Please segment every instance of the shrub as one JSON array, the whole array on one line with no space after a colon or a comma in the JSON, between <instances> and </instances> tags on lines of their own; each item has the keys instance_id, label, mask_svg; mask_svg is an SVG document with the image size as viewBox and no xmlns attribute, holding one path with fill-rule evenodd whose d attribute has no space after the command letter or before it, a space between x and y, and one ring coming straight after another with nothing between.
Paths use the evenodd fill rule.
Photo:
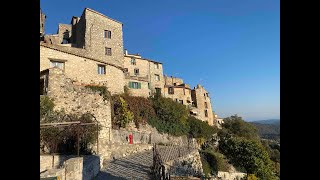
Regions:
<instances>
[{"instance_id":1,"label":"shrub","mask_svg":"<svg viewBox=\"0 0 320 180\"><path fill-rule=\"evenodd\" d=\"M90 89L95 92L99 92L99 93L103 98L105 100L109 100L111 98L111 94L110 93L107 89L107 87L103 86L98 86L90 85L86 85L88 86L84 86L89 89Z\"/></svg>"},{"instance_id":2,"label":"shrub","mask_svg":"<svg viewBox=\"0 0 320 180\"><path fill-rule=\"evenodd\" d=\"M195 138L201 138L206 139L211 138L213 134L217 133L217 131L218 131L216 127L213 127L209 125L205 122L195 118L195 117L190 116L188 119L188 121L190 128L190 134Z\"/></svg>"},{"instance_id":3,"label":"shrub","mask_svg":"<svg viewBox=\"0 0 320 180\"><path fill-rule=\"evenodd\" d=\"M40 120L48 113L53 111L54 105L54 103L52 99L47 96L40 96Z\"/></svg>"},{"instance_id":4,"label":"shrub","mask_svg":"<svg viewBox=\"0 0 320 180\"><path fill-rule=\"evenodd\" d=\"M128 109L134 114L134 120L136 127L140 128L139 127L140 123L141 124L145 125L147 122L149 118L157 116L156 115L155 110L154 110L152 102L150 99L148 99L141 97L137 97L125 95L123 97L125 101L126 101L128 105Z\"/></svg>"},{"instance_id":5,"label":"shrub","mask_svg":"<svg viewBox=\"0 0 320 180\"><path fill-rule=\"evenodd\" d=\"M230 166L226 160L225 161L224 155L218 152L215 152L211 150L204 150L206 151L201 151L201 153L204 158L208 163L210 167L210 172L211 174L215 174L219 171L223 171L228 172L230 167Z\"/></svg>"},{"instance_id":6,"label":"shrub","mask_svg":"<svg viewBox=\"0 0 320 180\"><path fill-rule=\"evenodd\" d=\"M124 99L120 96L118 95L112 97L112 105L113 109L112 118L112 125L115 129L116 127L118 128L122 127L124 128L126 127L128 123L132 122L134 118L134 114L128 109L128 105Z\"/></svg>"},{"instance_id":7,"label":"shrub","mask_svg":"<svg viewBox=\"0 0 320 180\"><path fill-rule=\"evenodd\" d=\"M78 133L79 135L80 154L90 154L91 152L90 145L95 144L97 139L97 131L101 128L99 125L98 129L96 125L79 126L75 126L71 125L71 126L42 128L40 131L40 140L44 146L48 148L51 154L52 153L75 154L77 151L77 137ZM46 115L44 119L44 123L68 122L73 121L79 121L82 123L91 123L95 121L92 115L88 113L80 115L73 114L67 115L64 112L60 111L58 112L53 112Z\"/></svg>"}]
</instances>

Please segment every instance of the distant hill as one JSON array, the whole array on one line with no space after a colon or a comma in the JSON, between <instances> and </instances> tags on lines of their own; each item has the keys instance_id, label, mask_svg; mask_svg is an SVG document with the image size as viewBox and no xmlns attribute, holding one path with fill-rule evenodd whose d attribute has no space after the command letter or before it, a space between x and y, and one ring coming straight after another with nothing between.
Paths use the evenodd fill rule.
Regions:
<instances>
[{"instance_id":1,"label":"distant hill","mask_svg":"<svg viewBox=\"0 0 320 180\"><path fill-rule=\"evenodd\" d=\"M251 123L267 124L271 124L280 125L280 119L270 119L266 120L252 121Z\"/></svg>"},{"instance_id":2,"label":"distant hill","mask_svg":"<svg viewBox=\"0 0 320 180\"><path fill-rule=\"evenodd\" d=\"M252 124L256 127L261 138L268 139L272 139L278 141L280 141L280 120L278 119L272 119L268 120L265 120L249 122Z\"/></svg>"}]
</instances>

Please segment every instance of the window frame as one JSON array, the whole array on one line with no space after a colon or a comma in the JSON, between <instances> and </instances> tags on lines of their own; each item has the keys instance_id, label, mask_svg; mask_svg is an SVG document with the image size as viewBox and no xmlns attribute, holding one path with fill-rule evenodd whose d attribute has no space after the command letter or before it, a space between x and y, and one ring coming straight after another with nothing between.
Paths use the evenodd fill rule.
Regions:
<instances>
[{"instance_id":1,"label":"window frame","mask_svg":"<svg viewBox=\"0 0 320 180\"><path fill-rule=\"evenodd\" d=\"M50 68L56 67L62 69L64 72L65 68L65 61L54 60L50 60ZM58 66L52 64L54 64L55 63L61 64L64 66L62 68Z\"/></svg>"},{"instance_id":2,"label":"window frame","mask_svg":"<svg viewBox=\"0 0 320 180\"><path fill-rule=\"evenodd\" d=\"M160 75L156 74L155 75L155 79L156 81L160 81ZM158 79L157 80L157 78L158 78Z\"/></svg>"},{"instance_id":3,"label":"window frame","mask_svg":"<svg viewBox=\"0 0 320 180\"><path fill-rule=\"evenodd\" d=\"M104 38L107 39L111 39L112 35L110 30L104 30Z\"/></svg>"},{"instance_id":4,"label":"window frame","mask_svg":"<svg viewBox=\"0 0 320 180\"><path fill-rule=\"evenodd\" d=\"M135 68L134 71L134 75L139 75L139 68Z\"/></svg>"},{"instance_id":5,"label":"window frame","mask_svg":"<svg viewBox=\"0 0 320 180\"><path fill-rule=\"evenodd\" d=\"M174 88L173 87L169 87L168 90L168 94L174 94Z\"/></svg>"},{"instance_id":6,"label":"window frame","mask_svg":"<svg viewBox=\"0 0 320 180\"><path fill-rule=\"evenodd\" d=\"M106 65L100 64L97 65L98 69L97 68L98 72L98 75L105 75L106 73ZM100 73L100 68L103 68L104 72L103 70L103 73ZM102 72L102 71L101 70L101 72Z\"/></svg>"},{"instance_id":7,"label":"window frame","mask_svg":"<svg viewBox=\"0 0 320 180\"><path fill-rule=\"evenodd\" d=\"M136 65L136 59L135 58L131 58L130 62L131 60L131 65Z\"/></svg>"},{"instance_id":8,"label":"window frame","mask_svg":"<svg viewBox=\"0 0 320 180\"><path fill-rule=\"evenodd\" d=\"M110 56L112 56L112 49L108 47L105 47L105 55ZM107 53L110 52L110 54ZM109 50L111 51L108 51Z\"/></svg>"}]
</instances>

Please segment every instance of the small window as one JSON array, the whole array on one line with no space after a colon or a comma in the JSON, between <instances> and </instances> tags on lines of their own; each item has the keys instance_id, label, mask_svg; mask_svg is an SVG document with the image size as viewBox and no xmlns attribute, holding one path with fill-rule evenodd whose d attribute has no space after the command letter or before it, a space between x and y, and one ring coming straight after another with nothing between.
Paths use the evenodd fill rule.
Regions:
<instances>
[{"instance_id":1,"label":"small window","mask_svg":"<svg viewBox=\"0 0 320 180\"><path fill-rule=\"evenodd\" d=\"M209 97L208 93L206 93L206 96Z\"/></svg>"},{"instance_id":2,"label":"small window","mask_svg":"<svg viewBox=\"0 0 320 180\"><path fill-rule=\"evenodd\" d=\"M129 88L136 89L141 89L141 83L137 82L129 82Z\"/></svg>"},{"instance_id":3,"label":"small window","mask_svg":"<svg viewBox=\"0 0 320 180\"><path fill-rule=\"evenodd\" d=\"M136 65L136 59L135 58L131 58L131 65Z\"/></svg>"},{"instance_id":4,"label":"small window","mask_svg":"<svg viewBox=\"0 0 320 180\"><path fill-rule=\"evenodd\" d=\"M134 69L134 73L135 75L139 75L139 69Z\"/></svg>"},{"instance_id":5,"label":"small window","mask_svg":"<svg viewBox=\"0 0 320 180\"><path fill-rule=\"evenodd\" d=\"M111 56L112 55L111 48L106 47L105 50L105 54L109 56Z\"/></svg>"},{"instance_id":6,"label":"small window","mask_svg":"<svg viewBox=\"0 0 320 180\"><path fill-rule=\"evenodd\" d=\"M128 68L124 68L124 71L127 72L128 72Z\"/></svg>"},{"instance_id":7,"label":"small window","mask_svg":"<svg viewBox=\"0 0 320 180\"><path fill-rule=\"evenodd\" d=\"M179 100L180 103L183 104L183 100Z\"/></svg>"},{"instance_id":8,"label":"small window","mask_svg":"<svg viewBox=\"0 0 320 180\"><path fill-rule=\"evenodd\" d=\"M155 69L159 69L159 64L157 63L155 63Z\"/></svg>"},{"instance_id":9,"label":"small window","mask_svg":"<svg viewBox=\"0 0 320 180\"><path fill-rule=\"evenodd\" d=\"M151 89L150 83L148 83L148 88Z\"/></svg>"},{"instance_id":10,"label":"small window","mask_svg":"<svg viewBox=\"0 0 320 180\"><path fill-rule=\"evenodd\" d=\"M174 87L175 86L178 84L174 83Z\"/></svg>"},{"instance_id":11,"label":"small window","mask_svg":"<svg viewBox=\"0 0 320 180\"><path fill-rule=\"evenodd\" d=\"M156 92L157 95L161 95L161 88L155 88Z\"/></svg>"},{"instance_id":12,"label":"small window","mask_svg":"<svg viewBox=\"0 0 320 180\"><path fill-rule=\"evenodd\" d=\"M208 111L206 110L203 112L205 113L205 117L208 117Z\"/></svg>"},{"instance_id":13,"label":"small window","mask_svg":"<svg viewBox=\"0 0 320 180\"><path fill-rule=\"evenodd\" d=\"M53 67L57 67L63 70L64 70L64 65L65 67L64 62L54 61L50 61L50 65L51 63L50 67L52 68Z\"/></svg>"},{"instance_id":14,"label":"small window","mask_svg":"<svg viewBox=\"0 0 320 180\"><path fill-rule=\"evenodd\" d=\"M111 39L111 31L107 30L105 30L104 33L104 38Z\"/></svg>"},{"instance_id":15,"label":"small window","mask_svg":"<svg viewBox=\"0 0 320 180\"><path fill-rule=\"evenodd\" d=\"M168 94L174 94L174 88L173 87L169 87L168 90Z\"/></svg>"},{"instance_id":16,"label":"small window","mask_svg":"<svg viewBox=\"0 0 320 180\"><path fill-rule=\"evenodd\" d=\"M98 74L106 74L105 69L105 65L98 65Z\"/></svg>"},{"instance_id":17,"label":"small window","mask_svg":"<svg viewBox=\"0 0 320 180\"><path fill-rule=\"evenodd\" d=\"M205 102L205 108L208 108L207 102Z\"/></svg>"},{"instance_id":18,"label":"small window","mask_svg":"<svg viewBox=\"0 0 320 180\"><path fill-rule=\"evenodd\" d=\"M155 75L155 79L156 81L160 81L160 76L156 74Z\"/></svg>"}]
</instances>

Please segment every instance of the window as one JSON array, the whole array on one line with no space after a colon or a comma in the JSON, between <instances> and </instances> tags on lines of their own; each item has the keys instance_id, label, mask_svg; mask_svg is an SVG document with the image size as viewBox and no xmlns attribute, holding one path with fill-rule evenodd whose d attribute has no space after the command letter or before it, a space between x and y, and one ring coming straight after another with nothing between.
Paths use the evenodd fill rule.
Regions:
<instances>
[{"instance_id":1,"label":"window","mask_svg":"<svg viewBox=\"0 0 320 180\"><path fill-rule=\"evenodd\" d=\"M63 39L62 44L69 44L70 42L70 35L68 30L66 30L63 34Z\"/></svg>"},{"instance_id":2,"label":"window","mask_svg":"<svg viewBox=\"0 0 320 180\"><path fill-rule=\"evenodd\" d=\"M106 51L105 54L109 56L111 56L112 55L111 48L106 47L105 50Z\"/></svg>"},{"instance_id":3,"label":"window","mask_svg":"<svg viewBox=\"0 0 320 180\"><path fill-rule=\"evenodd\" d=\"M57 67L63 70L64 70L64 62L56 61L50 61L50 65L51 63L50 67L52 68L53 67Z\"/></svg>"},{"instance_id":4,"label":"window","mask_svg":"<svg viewBox=\"0 0 320 180\"><path fill-rule=\"evenodd\" d=\"M203 112L205 113L205 117L208 117L208 111L206 110Z\"/></svg>"},{"instance_id":5,"label":"window","mask_svg":"<svg viewBox=\"0 0 320 180\"><path fill-rule=\"evenodd\" d=\"M111 38L111 32L112 31L106 30L104 32L104 38L112 39Z\"/></svg>"},{"instance_id":6,"label":"window","mask_svg":"<svg viewBox=\"0 0 320 180\"><path fill-rule=\"evenodd\" d=\"M127 72L128 72L128 68L125 68L124 71Z\"/></svg>"},{"instance_id":7,"label":"window","mask_svg":"<svg viewBox=\"0 0 320 180\"><path fill-rule=\"evenodd\" d=\"M174 94L174 88L173 87L169 87L168 90L168 94Z\"/></svg>"},{"instance_id":8,"label":"window","mask_svg":"<svg viewBox=\"0 0 320 180\"><path fill-rule=\"evenodd\" d=\"M180 103L183 104L183 100L179 100Z\"/></svg>"},{"instance_id":9,"label":"window","mask_svg":"<svg viewBox=\"0 0 320 180\"><path fill-rule=\"evenodd\" d=\"M209 97L208 93L206 93L206 96Z\"/></svg>"},{"instance_id":10,"label":"window","mask_svg":"<svg viewBox=\"0 0 320 180\"><path fill-rule=\"evenodd\" d=\"M105 65L98 65L98 74L106 74L105 69Z\"/></svg>"},{"instance_id":11,"label":"window","mask_svg":"<svg viewBox=\"0 0 320 180\"><path fill-rule=\"evenodd\" d=\"M131 58L131 65L136 65L136 59L135 58Z\"/></svg>"},{"instance_id":12,"label":"window","mask_svg":"<svg viewBox=\"0 0 320 180\"><path fill-rule=\"evenodd\" d=\"M151 89L150 83L148 83L148 88Z\"/></svg>"},{"instance_id":13,"label":"window","mask_svg":"<svg viewBox=\"0 0 320 180\"><path fill-rule=\"evenodd\" d=\"M174 86L176 86L176 83L174 83Z\"/></svg>"},{"instance_id":14,"label":"window","mask_svg":"<svg viewBox=\"0 0 320 180\"><path fill-rule=\"evenodd\" d=\"M208 108L207 102L205 102L205 108Z\"/></svg>"},{"instance_id":15,"label":"window","mask_svg":"<svg viewBox=\"0 0 320 180\"><path fill-rule=\"evenodd\" d=\"M156 92L157 95L161 95L161 88L155 88Z\"/></svg>"},{"instance_id":16,"label":"window","mask_svg":"<svg viewBox=\"0 0 320 180\"><path fill-rule=\"evenodd\" d=\"M157 63L155 63L155 68L158 69L159 69L159 64Z\"/></svg>"},{"instance_id":17,"label":"window","mask_svg":"<svg viewBox=\"0 0 320 180\"><path fill-rule=\"evenodd\" d=\"M156 81L160 81L160 76L156 74L155 75L155 79Z\"/></svg>"},{"instance_id":18,"label":"window","mask_svg":"<svg viewBox=\"0 0 320 180\"><path fill-rule=\"evenodd\" d=\"M139 69L134 69L134 73L135 75L139 75Z\"/></svg>"},{"instance_id":19,"label":"window","mask_svg":"<svg viewBox=\"0 0 320 180\"><path fill-rule=\"evenodd\" d=\"M141 83L137 82L129 82L129 88L136 89L141 89Z\"/></svg>"}]
</instances>

